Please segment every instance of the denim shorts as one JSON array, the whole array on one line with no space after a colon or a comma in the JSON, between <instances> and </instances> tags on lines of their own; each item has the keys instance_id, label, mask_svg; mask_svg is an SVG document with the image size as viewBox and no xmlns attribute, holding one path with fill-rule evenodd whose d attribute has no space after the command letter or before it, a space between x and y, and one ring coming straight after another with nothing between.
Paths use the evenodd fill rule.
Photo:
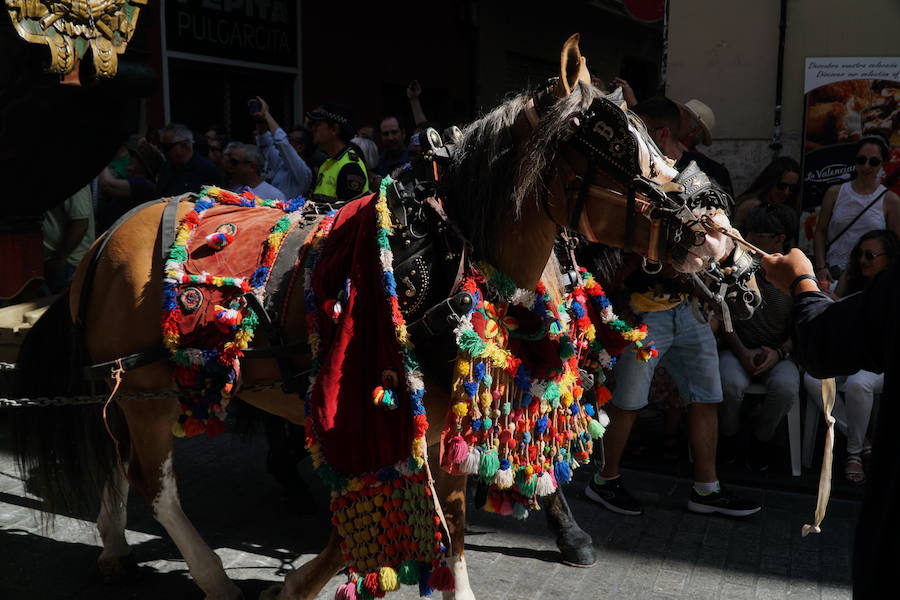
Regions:
<instances>
[{"instance_id":1,"label":"denim shorts","mask_svg":"<svg viewBox=\"0 0 900 600\"><path fill-rule=\"evenodd\" d=\"M618 360L614 368L615 388L611 401L616 407L628 410L639 410L648 404L648 395L656 366L662 361L678 386L679 393L685 402L718 403L723 399L716 341L708 324L698 322L688 302L684 302L673 308L662 311L638 314L637 318L648 325L647 342L653 344L658 351L658 356L645 363L636 359L633 352L626 351Z\"/></svg>"}]
</instances>

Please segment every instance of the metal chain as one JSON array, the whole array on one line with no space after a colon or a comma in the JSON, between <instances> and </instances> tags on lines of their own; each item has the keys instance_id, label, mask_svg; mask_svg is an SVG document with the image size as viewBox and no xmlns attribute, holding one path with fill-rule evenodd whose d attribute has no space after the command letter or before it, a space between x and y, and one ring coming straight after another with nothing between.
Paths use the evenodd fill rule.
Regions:
<instances>
[{"instance_id":1,"label":"metal chain","mask_svg":"<svg viewBox=\"0 0 900 600\"><path fill-rule=\"evenodd\" d=\"M99 404L107 400L108 394L98 395L62 396L29 398L0 398L0 408L44 407L70 405ZM169 397L177 397L179 393L177 390L163 390L155 392L146 392L122 394L118 394L116 398L120 400L149 399L157 399ZM263 384L242 388L239 392L251 392L268 391L281 388L281 382L275 382L271 384ZM0 370L15 370L15 364L12 369L8 368L11 363L0 363Z\"/></svg>"}]
</instances>

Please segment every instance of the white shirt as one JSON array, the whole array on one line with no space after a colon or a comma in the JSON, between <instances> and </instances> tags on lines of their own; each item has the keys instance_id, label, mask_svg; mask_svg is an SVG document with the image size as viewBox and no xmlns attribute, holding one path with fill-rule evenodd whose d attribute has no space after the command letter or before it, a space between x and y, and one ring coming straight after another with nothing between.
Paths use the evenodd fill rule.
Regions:
<instances>
[{"instance_id":1,"label":"white shirt","mask_svg":"<svg viewBox=\"0 0 900 600\"><path fill-rule=\"evenodd\" d=\"M829 247L826 256L826 264L830 266L837 266L842 270L847 268L851 251L862 235L872 230L886 228L883 205L884 199L884 194L855 221L851 228L835 239L837 235L879 195L885 191L885 187L880 184L872 194L860 194L852 189L851 182L846 182L840 186L826 234L826 243L835 240Z\"/></svg>"}]
</instances>

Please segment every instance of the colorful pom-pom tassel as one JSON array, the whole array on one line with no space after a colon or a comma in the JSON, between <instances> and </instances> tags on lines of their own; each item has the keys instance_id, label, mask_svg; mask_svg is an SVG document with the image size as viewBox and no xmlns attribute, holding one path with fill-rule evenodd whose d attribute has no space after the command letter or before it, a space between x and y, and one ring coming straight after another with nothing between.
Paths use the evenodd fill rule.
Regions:
<instances>
[{"instance_id":1,"label":"colorful pom-pom tassel","mask_svg":"<svg viewBox=\"0 0 900 600\"><path fill-rule=\"evenodd\" d=\"M572 471L568 463L568 461L563 459L555 462L554 467L554 475L558 483L562 485L569 483L572 477Z\"/></svg>"},{"instance_id":2,"label":"colorful pom-pom tassel","mask_svg":"<svg viewBox=\"0 0 900 600\"><path fill-rule=\"evenodd\" d=\"M448 445L447 456L448 460L453 464L458 464L464 461L468 453L468 446L462 436L458 435L451 438L451 439Z\"/></svg>"},{"instance_id":3,"label":"colorful pom-pom tassel","mask_svg":"<svg viewBox=\"0 0 900 600\"><path fill-rule=\"evenodd\" d=\"M357 585L355 582L348 582L338 587L335 593L335 600L358 600Z\"/></svg>"},{"instance_id":4,"label":"colorful pom-pom tassel","mask_svg":"<svg viewBox=\"0 0 900 600\"><path fill-rule=\"evenodd\" d=\"M597 418L601 425L605 428L609 426L610 420L609 416L605 411L601 410Z\"/></svg>"},{"instance_id":5,"label":"colorful pom-pom tassel","mask_svg":"<svg viewBox=\"0 0 900 600\"><path fill-rule=\"evenodd\" d=\"M496 450L486 450L481 456L478 474L479 479L485 483L490 483L493 479L499 469L499 461Z\"/></svg>"},{"instance_id":6,"label":"colorful pom-pom tassel","mask_svg":"<svg viewBox=\"0 0 900 600\"><path fill-rule=\"evenodd\" d=\"M420 566L417 560L406 560L397 568L397 577L400 583L407 585L415 584L419 581L420 571Z\"/></svg>"},{"instance_id":7,"label":"colorful pom-pom tassel","mask_svg":"<svg viewBox=\"0 0 900 600\"><path fill-rule=\"evenodd\" d=\"M220 250L224 248L233 241L234 237L232 234L221 232L215 232L208 235L205 238L207 246L215 250Z\"/></svg>"},{"instance_id":8,"label":"colorful pom-pom tassel","mask_svg":"<svg viewBox=\"0 0 900 600\"><path fill-rule=\"evenodd\" d=\"M500 468L496 471L493 482L498 489L507 489L513 486L514 480L513 470L510 468L508 460L504 459L501 462ZM507 463L504 468L503 462Z\"/></svg>"},{"instance_id":9,"label":"colorful pom-pom tassel","mask_svg":"<svg viewBox=\"0 0 900 600\"><path fill-rule=\"evenodd\" d=\"M537 478L535 493L538 496L546 496L552 494L556 489L556 484L554 481L552 476L547 472L542 472Z\"/></svg>"},{"instance_id":10,"label":"colorful pom-pom tassel","mask_svg":"<svg viewBox=\"0 0 900 600\"><path fill-rule=\"evenodd\" d=\"M378 572L379 587L382 592L386 592L395 591L400 589L400 584L397 573L393 568L387 567L381 567Z\"/></svg>"},{"instance_id":11,"label":"colorful pom-pom tassel","mask_svg":"<svg viewBox=\"0 0 900 600\"><path fill-rule=\"evenodd\" d=\"M605 432L605 428L598 420L592 419L588 425L588 433L592 439L597 439L602 437Z\"/></svg>"},{"instance_id":12,"label":"colorful pom-pom tassel","mask_svg":"<svg viewBox=\"0 0 900 600\"><path fill-rule=\"evenodd\" d=\"M388 409L396 408L396 401L394 391L381 386L377 386L372 393L373 404L377 406L381 406Z\"/></svg>"},{"instance_id":13,"label":"colorful pom-pom tassel","mask_svg":"<svg viewBox=\"0 0 900 600\"><path fill-rule=\"evenodd\" d=\"M455 579L453 574L449 567L445 564L442 564L431 573L428 581L428 585L435 590L444 591L455 591Z\"/></svg>"},{"instance_id":14,"label":"colorful pom-pom tassel","mask_svg":"<svg viewBox=\"0 0 900 600\"><path fill-rule=\"evenodd\" d=\"M216 315L216 322L221 328L227 331L235 329L240 325L243 318L239 309L231 307L227 308L219 305L215 305Z\"/></svg>"},{"instance_id":15,"label":"colorful pom-pom tassel","mask_svg":"<svg viewBox=\"0 0 900 600\"><path fill-rule=\"evenodd\" d=\"M480 451L475 448L471 448L466 457L459 467L459 472L462 474L469 474L474 475L479 472L481 455Z\"/></svg>"}]
</instances>

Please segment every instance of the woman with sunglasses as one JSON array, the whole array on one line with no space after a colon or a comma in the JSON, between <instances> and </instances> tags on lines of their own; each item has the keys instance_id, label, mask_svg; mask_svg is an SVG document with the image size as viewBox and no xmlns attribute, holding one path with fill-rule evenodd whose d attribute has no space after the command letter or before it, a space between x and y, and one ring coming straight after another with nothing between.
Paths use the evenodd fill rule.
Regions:
<instances>
[{"instance_id":1,"label":"woman with sunglasses","mask_svg":"<svg viewBox=\"0 0 900 600\"><path fill-rule=\"evenodd\" d=\"M856 175L852 181L830 187L825 194L817 221L814 238L815 272L823 291L833 282L837 280L848 265L852 248L863 233L879 229L888 229L900 236L900 198L881 184L881 168L888 156L888 145L880 136L868 136L857 141L854 159Z\"/></svg>"},{"instance_id":2,"label":"woman with sunglasses","mask_svg":"<svg viewBox=\"0 0 900 600\"><path fill-rule=\"evenodd\" d=\"M798 162L790 157L782 156L774 159L767 165L746 191L737 198L733 221L734 226L740 228L746 217L762 204L784 204L798 211L797 201L800 177L800 166Z\"/></svg>"},{"instance_id":3,"label":"woman with sunglasses","mask_svg":"<svg viewBox=\"0 0 900 600\"><path fill-rule=\"evenodd\" d=\"M863 462L871 452L871 445L866 438L875 394L883 393L884 374L861 370L854 374L847 376L843 384L844 403L836 403L833 413L838 427L847 436L847 457L845 463L845 477L852 485L865 483L866 476ZM900 254L900 242L894 232L884 229L866 232L851 250L850 261L836 289L836 297L843 297L859 292L877 275L893 263ZM808 396L821 406L821 381L806 373L804 383Z\"/></svg>"}]
</instances>

